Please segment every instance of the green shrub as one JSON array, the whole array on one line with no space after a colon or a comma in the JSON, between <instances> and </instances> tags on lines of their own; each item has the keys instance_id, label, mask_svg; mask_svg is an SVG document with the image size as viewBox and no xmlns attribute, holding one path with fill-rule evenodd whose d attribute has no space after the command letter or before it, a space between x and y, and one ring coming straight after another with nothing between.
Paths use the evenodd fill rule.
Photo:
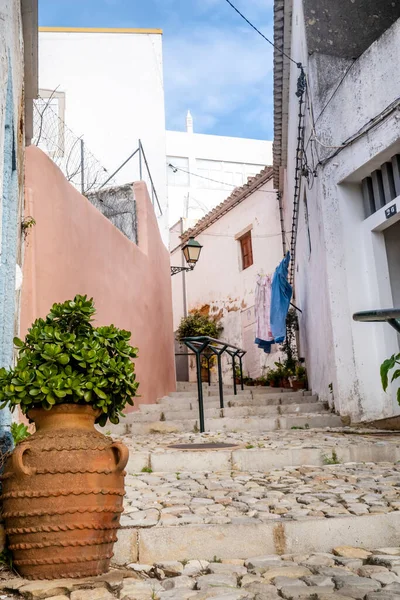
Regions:
<instances>
[{"instance_id":1,"label":"green shrub","mask_svg":"<svg viewBox=\"0 0 400 600\"><path fill-rule=\"evenodd\" d=\"M177 339L180 341L187 337L193 337L206 336L214 338L219 338L223 330L223 328L217 321L210 317L203 314L199 311L192 311L188 316L182 318L177 331Z\"/></svg>"},{"instance_id":2,"label":"green shrub","mask_svg":"<svg viewBox=\"0 0 400 600\"><path fill-rule=\"evenodd\" d=\"M387 389L389 381L389 372L395 369L393 373L392 372L391 382L400 377L400 369L396 366L400 364L400 353L399 353L384 361L380 367L380 371L382 384L384 391ZM400 387L397 391L397 400L400 405Z\"/></svg>"},{"instance_id":3,"label":"green shrub","mask_svg":"<svg viewBox=\"0 0 400 600\"><path fill-rule=\"evenodd\" d=\"M126 404L133 405L133 399L138 389L132 358L137 357L137 349L130 346L129 341L132 333L117 328L113 325L102 327L93 327L91 320L95 313L93 299L77 295L73 301L55 304L45 319L40 318L35 321L23 341L18 338L14 338L14 344L19 350L19 356L15 369L0 369L0 409L7 405L13 410L19 405L25 415L31 408L42 408L48 411L57 404L73 403L90 406L103 412L95 421L103 427L109 418L112 424L117 424Z\"/></svg>"}]
</instances>

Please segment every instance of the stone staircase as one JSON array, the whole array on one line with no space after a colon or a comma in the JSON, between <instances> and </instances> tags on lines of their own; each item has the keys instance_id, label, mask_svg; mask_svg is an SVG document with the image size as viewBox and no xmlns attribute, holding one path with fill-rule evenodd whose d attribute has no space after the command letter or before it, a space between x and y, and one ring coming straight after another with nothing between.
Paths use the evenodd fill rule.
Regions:
<instances>
[{"instance_id":1,"label":"stone staircase","mask_svg":"<svg viewBox=\"0 0 400 600\"><path fill-rule=\"evenodd\" d=\"M247 431L252 432L261 431L288 430L296 428L304 428L308 429L343 426L340 417L331 413L324 404L318 402L318 398L307 391L294 392L289 389L262 387L248 387L234 395L232 386L224 386L224 409L220 408L218 387L214 385L203 385L205 423L206 431ZM135 434L197 432L199 427L197 389L196 384L184 383L178 385L178 391L160 399L153 405L141 405L139 411L129 414L122 424L112 430L116 433Z\"/></svg>"},{"instance_id":2,"label":"stone staircase","mask_svg":"<svg viewBox=\"0 0 400 600\"><path fill-rule=\"evenodd\" d=\"M200 600L269 600L283 598L290 600L400 599L400 433L344 427L340 418L332 413L310 392L271 388L247 388L234 396L232 387L224 386L225 409L220 409L217 385L203 386L206 432L199 434L196 385L178 384L178 391L129 415L118 431L130 451L126 480L126 495L114 560L119 565L128 565L137 572L151 573L149 582L158 586L156 595L147 591L131 598L149 599ZM163 586L163 566L176 568L175 580ZM189 582L184 575L197 565L195 581ZM235 568L240 570L229 584L227 576ZM210 587L203 591L203 577L210 579ZM254 563L264 567L243 568Z\"/></svg>"}]
</instances>

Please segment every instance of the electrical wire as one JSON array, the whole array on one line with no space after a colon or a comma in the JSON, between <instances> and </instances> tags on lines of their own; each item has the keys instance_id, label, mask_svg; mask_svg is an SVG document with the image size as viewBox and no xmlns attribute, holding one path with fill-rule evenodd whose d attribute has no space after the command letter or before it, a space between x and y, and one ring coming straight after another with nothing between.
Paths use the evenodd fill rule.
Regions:
<instances>
[{"instance_id":1,"label":"electrical wire","mask_svg":"<svg viewBox=\"0 0 400 600\"><path fill-rule=\"evenodd\" d=\"M287 58L299 68L301 68L301 63L296 61L282 50L279 48L260 31L251 21L244 16L239 10L230 0L225 0L239 16L246 22L266 41L276 50L280 53Z\"/></svg>"},{"instance_id":2,"label":"electrical wire","mask_svg":"<svg viewBox=\"0 0 400 600\"><path fill-rule=\"evenodd\" d=\"M368 133L372 129L377 126L392 112L400 108L400 97L392 102L383 110L377 115L363 126L352 136L343 142L341 146L337 147L336 151L329 156L318 163L318 166L322 166L337 155L344 149Z\"/></svg>"},{"instance_id":3,"label":"electrical wire","mask_svg":"<svg viewBox=\"0 0 400 600\"><path fill-rule=\"evenodd\" d=\"M232 187L234 189L238 187L242 187L241 185L237 186L233 184L228 183L213 179L205 176L190 172L190 171L177 167L171 163L168 163L168 167L172 168L174 170L183 172L192 176L207 180L216 183L226 186ZM271 190L258 190L256 191L260 191L264 193L271 193L276 195L276 192Z\"/></svg>"},{"instance_id":4,"label":"electrical wire","mask_svg":"<svg viewBox=\"0 0 400 600\"><path fill-rule=\"evenodd\" d=\"M347 76L353 67L359 59L357 58L349 65L339 82L329 99L324 106L320 112L314 123L314 127L318 121L321 117L333 99L336 95Z\"/></svg>"}]
</instances>

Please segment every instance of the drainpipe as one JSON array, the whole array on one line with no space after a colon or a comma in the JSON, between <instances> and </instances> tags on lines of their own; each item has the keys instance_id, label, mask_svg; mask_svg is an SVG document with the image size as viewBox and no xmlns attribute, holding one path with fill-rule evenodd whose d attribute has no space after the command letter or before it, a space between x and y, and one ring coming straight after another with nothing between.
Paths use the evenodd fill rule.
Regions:
<instances>
[{"instance_id":1,"label":"drainpipe","mask_svg":"<svg viewBox=\"0 0 400 600\"><path fill-rule=\"evenodd\" d=\"M280 218L281 228L282 242L283 252L283 256L287 255L286 254L286 246L285 231L284 222L283 211L282 194L279 190L277 193L277 197L278 201Z\"/></svg>"},{"instance_id":2,"label":"drainpipe","mask_svg":"<svg viewBox=\"0 0 400 600\"><path fill-rule=\"evenodd\" d=\"M186 319L187 315L187 305L186 284L186 272L182 270L182 282L183 304L183 315ZM182 251L181 254L181 266L184 267L185 265L185 259ZM183 233L183 219L181 216L180 221L180 228L181 236Z\"/></svg>"}]
</instances>

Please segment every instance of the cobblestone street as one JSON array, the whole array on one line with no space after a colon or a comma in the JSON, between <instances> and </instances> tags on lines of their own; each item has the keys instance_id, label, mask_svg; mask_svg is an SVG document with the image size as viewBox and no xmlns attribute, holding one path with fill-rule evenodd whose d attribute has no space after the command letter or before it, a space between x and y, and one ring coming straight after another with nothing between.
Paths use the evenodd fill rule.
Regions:
<instances>
[{"instance_id":1,"label":"cobblestone street","mask_svg":"<svg viewBox=\"0 0 400 600\"><path fill-rule=\"evenodd\" d=\"M380 514L400 510L400 465L384 464L347 464L321 467L288 467L266 473L178 473L173 474L143 473L128 477L126 481L127 490L124 515L121 520L122 525L138 526L151 525L177 526L188 524L229 524L258 523L272 520L330 518L348 515Z\"/></svg>"},{"instance_id":2,"label":"cobblestone street","mask_svg":"<svg viewBox=\"0 0 400 600\"><path fill-rule=\"evenodd\" d=\"M27 582L18 578L9 578L0 582L1 600L10 600L16 596L31 599L68 600L111 600L115 598L122 600L209 600L277 600L281 598L288 600L395 600L400 598L400 547L379 549L371 551L350 547L337 547L330 553L271 555L239 559L221 560L216 556L213 561L200 560L172 561L153 565L133 564L124 569L112 571L106 575L84 580L64 580L40 582Z\"/></svg>"}]
</instances>

